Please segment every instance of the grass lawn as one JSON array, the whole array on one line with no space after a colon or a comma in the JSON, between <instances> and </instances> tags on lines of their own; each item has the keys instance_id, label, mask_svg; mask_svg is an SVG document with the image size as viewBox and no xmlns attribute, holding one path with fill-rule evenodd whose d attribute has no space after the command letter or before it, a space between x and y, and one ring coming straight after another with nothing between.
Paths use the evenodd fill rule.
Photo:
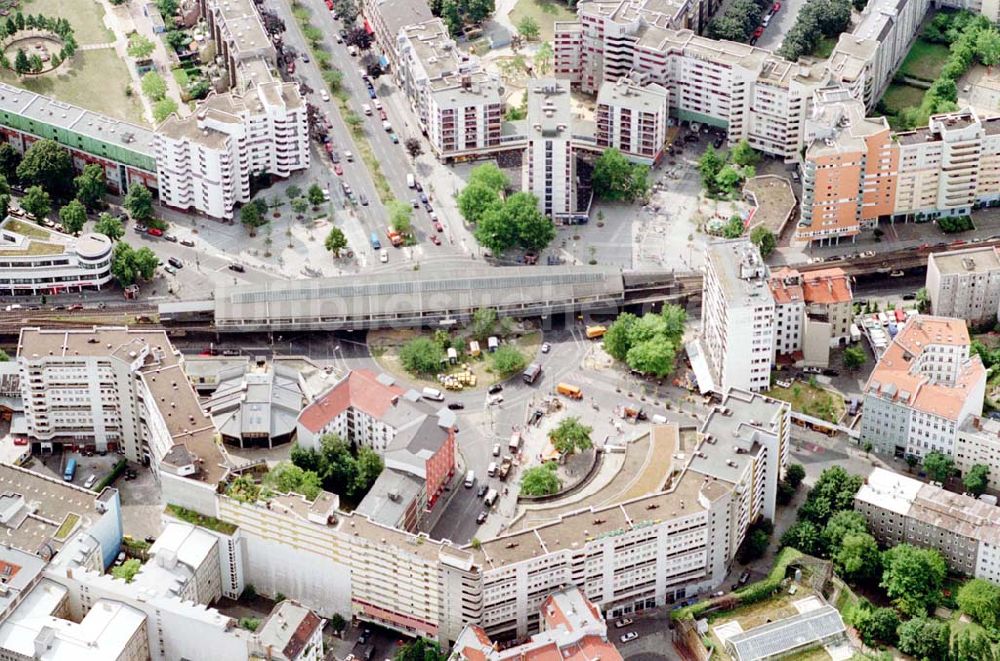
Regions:
<instances>
[{"instance_id":1,"label":"grass lawn","mask_svg":"<svg viewBox=\"0 0 1000 661\"><path fill-rule=\"evenodd\" d=\"M104 24L105 11L101 5L93 0L28 0L22 6L25 14L43 14L47 16L65 18L70 21L78 44L83 45L115 41L115 36Z\"/></svg>"},{"instance_id":2,"label":"grass lawn","mask_svg":"<svg viewBox=\"0 0 1000 661\"><path fill-rule=\"evenodd\" d=\"M554 34L553 25L554 21L575 21L576 13L569 8L566 3L555 0L519 0L509 15L510 21L516 27L525 16L529 16L535 19L539 25L539 41L552 41Z\"/></svg>"},{"instance_id":3,"label":"grass lawn","mask_svg":"<svg viewBox=\"0 0 1000 661\"><path fill-rule=\"evenodd\" d=\"M172 72L173 77L178 84L182 89L186 89L190 81L189 77L186 71L182 68L174 68Z\"/></svg>"},{"instance_id":4,"label":"grass lawn","mask_svg":"<svg viewBox=\"0 0 1000 661\"><path fill-rule=\"evenodd\" d=\"M772 397L789 402L794 410L831 422L836 422L844 415L845 407L842 397L822 388L812 386L806 383L796 382L789 388L776 387L770 390L767 394Z\"/></svg>"},{"instance_id":5,"label":"grass lawn","mask_svg":"<svg viewBox=\"0 0 1000 661\"><path fill-rule=\"evenodd\" d=\"M938 78L950 52L947 46L928 42L918 37L900 67L900 73L903 75L931 82Z\"/></svg>"},{"instance_id":6,"label":"grass lawn","mask_svg":"<svg viewBox=\"0 0 1000 661\"><path fill-rule=\"evenodd\" d=\"M70 67L58 75L49 74L22 80L14 72L7 70L0 71L0 81L69 103L81 106L106 115L145 126L137 90L131 98L125 95L125 89L129 82L129 76L124 64L112 48L88 51L78 51L70 62Z\"/></svg>"},{"instance_id":7,"label":"grass lawn","mask_svg":"<svg viewBox=\"0 0 1000 661\"><path fill-rule=\"evenodd\" d=\"M66 517L54 535L55 539L61 540L66 538L72 531L80 519L80 516L71 512Z\"/></svg>"},{"instance_id":8,"label":"grass lawn","mask_svg":"<svg viewBox=\"0 0 1000 661\"><path fill-rule=\"evenodd\" d=\"M897 116L906 108L919 106L926 91L910 85L893 83L886 89L881 101L887 112L887 118L893 129L906 128L897 126L898 122Z\"/></svg>"},{"instance_id":9,"label":"grass lawn","mask_svg":"<svg viewBox=\"0 0 1000 661\"><path fill-rule=\"evenodd\" d=\"M16 219L12 219L4 225L5 229L33 238L44 239L49 239L50 235L48 231L38 226L31 223L25 222Z\"/></svg>"},{"instance_id":10,"label":"grass lawn","mask_svg":"<svg viewBox=\"0 0 1000 661\"><path fill-rule=\"evenodd\" d=\"M837 44L838 39L826 37L822 37L818 43L812 54L814 56L821 59L829 58Z\"/></svg>"}]
</instances>

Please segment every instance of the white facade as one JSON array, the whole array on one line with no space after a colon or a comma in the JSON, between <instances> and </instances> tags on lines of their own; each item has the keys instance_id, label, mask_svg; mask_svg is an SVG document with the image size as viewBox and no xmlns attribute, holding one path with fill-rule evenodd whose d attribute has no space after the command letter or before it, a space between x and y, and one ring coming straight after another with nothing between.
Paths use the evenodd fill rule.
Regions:
<instances>
[{"instance_id":1,"label":"white facade","mask_svg":"<svg viewBox=\"0 0 1000 661\"><path fill-rule=\"evenodd\" d=\"M1000 309L1000 254L995 247L976 247L941 253L931 253L928 257L926 288L931 304L931 312L936 315L963 319L971 324L996 323Z\"/></svg>"},{"instance_id":2,"label":"white facade","mask_svg":"<svg viewBox=\"0 0 1000 661\"><path fill-rule=\"evenodd\" d=\"M756 247L746 238L727 241L716 241L710 244L703 287L702 322L702 342L712 375L715 390L723 392L734 389L756 392L769 388L775 338L775 303L768 284L769 272Z\"/></svg>"},{"instance_id":3,"label":"white facade","mask_svg":"<svg viewBox=\"0 0 1000 661\"><path fill-rule=\"evenodd\" d=\"M977 464L984 465L989 468L988 481L989 487L995 490L1000 488L1000 421L973 415L965 419L957 434L954 455L955 468L964 476Z\"/></svg>"},{"instance_id":4,"label":"white facade","mask_svg":"<svg viewBox=\"0 0 1000 661\"><path fill-rule=\"evenodd\" d=\"M660 156L666 138L669 92L657 84L642 86L628 79L621 79L614 83L606 82L602 84L597 99L596 124L596 143L600 149L614 148L636 161L651 164Z\"/></svg>"},{"instance_id":5,"label":"white facade","mask_svg":"<svg viewBox=\"0 0 1000 661\"><path fill-rule=\"evenodd\" d=\"M181 209L194 209L211 217L227 218L232 216L235 205L250 201L250 176L265 173L285 177L296 171L308 168L310 155L306 106L294 83L267 82L253 86L243 94L231 93L211 96L200 105L195 115L184 119L173 116L160 125L156 134L155 147L160 196L164 204Z\"/></svg>"},{"instance_id":6,"label":"white facade","mask_svg":"<svg viewBox=\"0 0 1000 661\"><path fill-rule=\"evenodd\" d=\"M528 104L527 120L528 128L528 146L522 173L522 188L538 197L540 211L548 217L567 217L576 210L575 159L571 130L572 120L568 85L551 79L530 80L526 93Z\"/></svg>"},{"instance_id":7,"label":"white facade","mask_svg":"<svg viewBox=\"0 0 1000 661\"><path fill-rule=\"evenodd\" d=\"M77 238L38 226L25 216L12 214L0 224L0 292L11 295L52 294L74 289L93 288L99 289L113 279L111 271L112 241L102 234L86 233Z\"/></svg>"}]
</instances>

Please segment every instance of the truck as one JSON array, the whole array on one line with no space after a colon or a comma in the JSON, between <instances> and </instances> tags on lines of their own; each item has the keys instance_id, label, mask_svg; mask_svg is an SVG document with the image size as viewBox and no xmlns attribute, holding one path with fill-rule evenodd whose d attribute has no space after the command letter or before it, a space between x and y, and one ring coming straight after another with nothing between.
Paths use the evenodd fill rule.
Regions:
<instances>
[{"instance_id":1,"label":"truck","mask_svg":"<svg viewBox=\"0 0 1000 661\"><path fill-rule=\"evenodd\" d=\"M510 438L508 447L509 451L512 455L517 453L519 451L521 443L521 433L516 431L512 433Z\"/></svg>"},{"instance_id":2,"label":"truck","mask_svg":"<svg viewBox=\"0 0 1000 661\"><path fill-rule=\"evenodd\" d=\"M498 476L501 481L505 481L509 475L512 465L512 458L509 456L505 456L502 460L498 472Z\"/></svg>"},{"instance_id":3,"label":"truck","mask_svg":"<svg viewBox=\"0 0 1000 661\"><path fill-rule=\"evenodd\" d=\"M370 238L371 247L375 250L381 249L381 244L376 234L377 233L372 232Z\"/></svg>"},{"instance_id":4,"label":"truck","mask_svg":"<svg viewBox=\"0 0 1000 661\"><path fill-rule=\"evenodd\" d=\"M577 386L565 383L559 383L556 388L558 394L574 399L583 399L582 390Z\"/></svg>"},{"instance_id":5,"label":"truck","mask_svg":"<svg viewBox=\"0 0 1000 661\"><path fill-rule=\"evenodd\" d=\"M390 228L386 232L387 237L392 245L395 247L400 247L403 243L403 237L401 234Z\"/></svg>"},{"instance_id":6,"label":"truck","mask_svg":"<svg viewBox=\"0 0 1000 661\"><path fill-rule=\"evenodd\" d=\"M488 507L492 507L498 498L498 494L496 490L491 487L487 492L484 499L484 504Z\"/></svg>"},{"instance_id":7,"label":"truck","mask_svg":"<svg viewBox=\"0 0 1000 661\"><path fill-rule=\"evenodd\" d=\"M532 385L539 377L542 371L541 365L537 363L532 363L527 366L522 375L524 382Z\"/></svg>"},{"instance_id":8,"label":"truck","mask_svg":"<svg viewBox=\"0 0 1000 661\"><path fill-rule=\"evenodd\" d=\"M597 339L603 337L607 331L607 327L598 325L596 326L586 326L586 337L589 339Z\"/></svg>"},{"instance_id":9,"label":"truck","mask_svg":"<svg viewBox=\"0 0 1000 661\"><path fill-rule=\"evenodd\" d=\"M415 188L416 182L415 177L411 172L406 175L407 184L408 188L412 189Z\"/></svg>"},{"instance_id":10,"label":"truck","mask_svg":"<svg viewBox=\"0 0 1000 661\"><path fill-rule=\"evenodd\" d=\"M859 327L855 324L851 324L850 329L850 337L852 343L856 343L861 340L861 332Z\"/></svg>"}]
</instances>

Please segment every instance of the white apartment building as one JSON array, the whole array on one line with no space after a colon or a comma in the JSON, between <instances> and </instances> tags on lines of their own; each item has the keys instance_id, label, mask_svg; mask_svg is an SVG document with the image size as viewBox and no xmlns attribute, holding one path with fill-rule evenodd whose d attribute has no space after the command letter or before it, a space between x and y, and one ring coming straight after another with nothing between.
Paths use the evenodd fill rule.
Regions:
<instances>
[{"instance_id":1,"label":"white apartment building","mask_svg":"<svg viewBox=\"0 0 1000 661\"><path fill-rule=\"evenodd\" d=\"M701 343L712 384L703 384L699 374L699 386L704 390L726 391L736 389L758 392L769 387L775 340L776 305L769 284L769 270L756 247L747 238L723 241L714 241L708 246L703 290Z\"/></svg>"},{"instance_id":2,"label":"white apartment building","mask_svg":"<svg viewBox=\"0 0 1000 661\"><path fill-rule=\"evenodd\" d=\"M85 288L99 289L113 279L111 271L112 242L104 234L88 233L75 237L39 226L25 216L13 213L0 223L0 291L12 296L21 295L56 294L71 290L81 291Z\"/></svg>"},{"instance_id":3,"label":"white apartment building","mask_svg":"<svg viewBox=\"0 0 1000 661\"><path fill-rule=\"evenodd\" d=\"M44 450L58 444L105 450L122 449L129 460L151 466L160 480L166 500L189 507L197 507L197 498L212 500L215 486L228 471L228 458L210 418L206 415L182 369L180 353L172 347L164 331L131 331L125 328L94 328L90 330L64 330L22 329L18 347L21 392L29 438Z\"/></svg>"},{"instance_id":4,"label":"white apartment building","mask_svg":"<svg viewBox=\"0 0 1000 661\"><path fill-rule=\"evenodd\" d=\"M241 70L258 68L261 63L265 71L276 64L276 51L256 9L255 3L250 0L198 0L202 16L206 19L220 58L228 70L230 87L234 87L242 83Z\"/></svg>"},{"instance_id":5,"label":"white apartment building","mask_svg":"<svg viewBox=\"0 0 1000 661\"><path fill-rule=\"evenodd\" d=\"M1000 251L994 247L975 247L947 252L929 254L925 287L931 304L931 312L936 315L963 319L971 325L996 324L1000 310Z\"/></svg>"},{"instance_id":6,"label":"white apartment building","mask_svg":"<svg viewBox=\"0 0 1000 661\"><path fill-rule=\"evenodd\" d=\"M980 464L989 467L988 482L991 489L1000 488L1000 421L989 418L972 415L964 420L958 431L953 457L956 468L963 477L975 465Z\"/></svg>"},{"instance_id":7,"label":"white apartment building","mask_svg":"<svg viewBox=\"0 0 1000 661\"><path fill-rule=\"evenodd\" d=\"M530 80L527 89L527 128L528 146L522 173L522 189L532 193L538 198L541 212L547 216L555 218L570 217L577 209L575 177L576 162L571 134L572 119L569 87L553 79Z\"/></svg>"},{"instance_id":8,"label":"white apartment building","mask_svg":"<svg viewBox=\"0 0 1000 661\"><path fill-rule=\"evenodd\" d=\"M469 158L500 149L502 142L503 107L500 82L483 72L475 72L442 79L432 85L428 105L427 127L428 139L439 157L446 161Z\"/></svg>"},{"instance_id":9,"label":"white apartment building","mask_svg":"<svg viewBox=\"0 0 1000 661\"><path fill-rule=\"evenodd\" d=\"M405 65L401 61L401 54L397 47L397 39L404 28L435 21L435 19L428 4L423 0L363 0L359 7L374 37L376 45L384 55L390 71L399 81L399 75Z\"/></svg>"},{"instance_id":10,"label":"white apartment building","mask_svg":"<svg viewBox=\"0 0 1000 661\"><path fill-rule=\"evenodd\" d=\"M597 98L596 121L596 145L601 149L615 148L633 160L651 165L659 159L665 142L668 119L668 90L656 84L642 86L624 77L613 83L606 82L601 85Z\"/></svg>"},{"instance_id":11,"label":"white apartment building","mask_svg":"<svg viewBox=\"0 0 1000 661\"><path fill-rule=\"evenodd\" d=\"M860 439L862 443L871 442L876 452L901 456L912 454L919 457L933 451L954 455L959 426L971 415L981 415L986 381L986 372L978 356L969 356L969 333L963 320L950 318L917 315L908 320L879 359L866 384Z\"/></svg>"},{"instance_id":12,"label":"white apartment building","mask_svg":"<svg viewBox=\"0 0 1000 661\"><path fill-rule=\"evenodd\" d=\"M866 516L871 534L883 545L890 546L906 543L925 548L934 548L941 552L951 571L996 582L1000 580L1000 508L981 500L947 491L937 486L925 484L915 479L880 468L874 468L855 498L855 510Z\"/></svg>"},{"instance_id":13,"label":"white apartment building","mask_svg":"<svg viewBox=\"0 0 1000 661\"><path fill-rule=\"evenodd\" d=\"M199 107L195 115L182 119L174 115L161 124L156 133L154 147L157 164L160 198L164 204L181 209L193 209L212 217L231 218L235 206L250 200L250 180L252 175L264 173L285 177L296 171L308 168L310 155L306 106L295 83L266 82L251 87L242 94L233 92L209 96Z\"/></svg>"}]
</instances>

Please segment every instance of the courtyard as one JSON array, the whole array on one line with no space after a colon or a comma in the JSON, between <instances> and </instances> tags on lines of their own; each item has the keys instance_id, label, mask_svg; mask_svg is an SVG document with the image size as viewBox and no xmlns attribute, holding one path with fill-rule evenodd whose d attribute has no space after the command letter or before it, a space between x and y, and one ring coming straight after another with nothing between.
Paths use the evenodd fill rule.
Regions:
<instances>
[{"instance_id":1,"label":"courtyard","mask_svg":"<svg viewBox=\"0 0 1000 661\"><path fill-rule=\"evenodd\" d=\"M539 24L539 33L538 42L552 42L554 35L553 23L557 21L576 21L576 14L566 3L555 0L519 0L509 15L509 21L516 27L526 16L533 19Z\"/></svg>"}]
</instances>

